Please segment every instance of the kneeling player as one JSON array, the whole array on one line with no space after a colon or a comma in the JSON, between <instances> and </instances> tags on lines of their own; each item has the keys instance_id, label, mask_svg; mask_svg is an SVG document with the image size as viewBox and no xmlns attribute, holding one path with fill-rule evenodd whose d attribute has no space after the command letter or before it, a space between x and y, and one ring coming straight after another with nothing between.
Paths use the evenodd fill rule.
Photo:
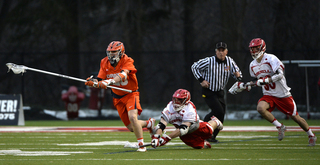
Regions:
<instances>
[{"instance_id":1,"label":"kneeling player","mask_svg":"<svg viewBox=\"0 0 320 165\"><path fill-rule=\"evenodd\" d=\"M187 145L196 149L211 148L210 143L204 140L211 138L214 130L217 128L220 130L224 129L222 123L214 116L212 116L210 121L206 122L200 121L196 109L195 105L190 101L191 97L190 92L184 89L178 89L173 95L172 99L162 112L162 115L159 123L154 129L151 143L154 148L165 145L167 143L172 139L179 136L182 141ZM163 134L163 131L166 127L168 123L169 123L175 126L176 130L169 134L170 135ZM162 134L162 137L159 136Z\"/></svg>"}]
</instances>

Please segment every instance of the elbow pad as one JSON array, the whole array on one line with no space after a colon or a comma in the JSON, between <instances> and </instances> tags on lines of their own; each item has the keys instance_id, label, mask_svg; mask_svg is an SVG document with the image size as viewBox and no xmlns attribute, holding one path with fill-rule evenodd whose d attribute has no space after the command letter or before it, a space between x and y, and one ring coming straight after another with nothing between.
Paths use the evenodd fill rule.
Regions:
<instances>
[{"instance_id":1,"label":"elbow pad","mask_svg":"<svg viewBox=\"0 0 320 165\"><path fill-rule=\"evenodd\" d=\"M127 79L127 75L126 72L122 71L120 71L122 72L116 75L119 76L120 80L121 81L125 81Z\"/></svg>"},{"instance_id":2,"label":"elbow pad","mask_svg":"<svg viewBox=\"0 0 320 165\"><path fill-rule=\"evenodd\" d=\"M181 124L179 128L180 132L180 136L183 136L187 134L189 130L189 127L183 124L182 125Z\"/></svg>"},{"instance_id":3,"label":"elbow pad","mask_svg":"<svg viewBox=\"0 0 320 165\"><path fill-rule=\"evenodd\" d=\"M283 76L283 71L280 69L278 69L275 74L271 77L272 82L274 82L278 81L282 79L284 75Z\"/></svg>"}]
</instances>

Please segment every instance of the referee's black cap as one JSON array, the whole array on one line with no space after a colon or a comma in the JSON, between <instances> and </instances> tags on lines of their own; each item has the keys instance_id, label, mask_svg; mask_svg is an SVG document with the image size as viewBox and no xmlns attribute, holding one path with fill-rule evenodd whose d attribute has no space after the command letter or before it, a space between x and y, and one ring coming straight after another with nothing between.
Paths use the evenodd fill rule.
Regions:
<instances>
[{"instance_id":1,"label":"referee's black cap","mask_svg":"<svg viewBox=\"0 0 320 165\"><path fill-rule=\"evenodd\" d=\"M223 42L218 42L216 45L216 49L222 48L227 49L227 44Z\"/></svg>"}]
</instances>

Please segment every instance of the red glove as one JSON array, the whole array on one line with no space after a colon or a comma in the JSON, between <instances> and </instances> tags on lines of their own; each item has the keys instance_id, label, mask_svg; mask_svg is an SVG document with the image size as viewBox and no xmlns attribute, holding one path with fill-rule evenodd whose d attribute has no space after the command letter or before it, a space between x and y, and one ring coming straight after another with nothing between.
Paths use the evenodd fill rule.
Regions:
<instances>
[{"instance_id":1,"label":"red glove","mask_svg":"<svg viewBox=\"0 0 320 165\"><path fill-rule=\"evenodd\" d=\"M171 142L171 138L167 135L165 134L164 133L162 137L161 137L159 141L160 145L161 146L162 146L169 142L170 140Z\"/></svg>"}]
</instances>

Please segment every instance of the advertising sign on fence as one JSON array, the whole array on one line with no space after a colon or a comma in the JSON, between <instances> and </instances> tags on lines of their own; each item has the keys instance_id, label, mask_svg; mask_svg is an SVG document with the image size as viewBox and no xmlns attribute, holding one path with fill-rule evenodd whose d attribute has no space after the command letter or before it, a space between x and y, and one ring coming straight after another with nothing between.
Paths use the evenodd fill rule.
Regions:
<instances>
[{"instance_id":1,"label":"advertising sign on fence","mask_svg":"<svg viewBox=\"0 0 320 165\"><path fill-rule=\"evenodd\" d=\"M25 125L24 115L23 108L22 98L21 94L17 94L19 95L0 95L0 125Z\"/></svg>"}]
</instances>

